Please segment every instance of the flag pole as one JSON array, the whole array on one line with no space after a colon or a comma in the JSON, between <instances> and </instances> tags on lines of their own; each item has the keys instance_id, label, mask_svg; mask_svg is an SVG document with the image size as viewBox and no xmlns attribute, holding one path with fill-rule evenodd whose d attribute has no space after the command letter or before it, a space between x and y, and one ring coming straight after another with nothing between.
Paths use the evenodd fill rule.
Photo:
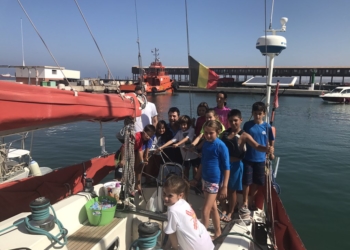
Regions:
<instances>
[{"instance_id":1,"label":"flag pole","mask_svg":"<svg viewBox=\"0 0 350 250\"><path fill-rule=\"evenodd\" d=\"M193 118L192 115L192 97L191 88L192 90L191 76L190 63L189 59L190 53L189 39L188 24L188 19L187 4L187 0L185 0L185 4L186 22L186 27L187 43L188 61L189 79L189 91L190 109L190 117Z\"/></svg>"}]
</instances>

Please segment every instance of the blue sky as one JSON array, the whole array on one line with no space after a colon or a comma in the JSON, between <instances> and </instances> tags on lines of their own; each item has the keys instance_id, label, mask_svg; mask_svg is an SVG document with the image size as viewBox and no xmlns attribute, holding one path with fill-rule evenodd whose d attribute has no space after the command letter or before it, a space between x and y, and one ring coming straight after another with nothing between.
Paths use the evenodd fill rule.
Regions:
<instances>
[{"instance_id":1,"label":"blue sky","mask_svg":"<svg viewBox=\"0 0 350 250\"><path fill-rule=\"evenodd\" d=\"M255 47L256 40L265 33L264 0L188 0L190 51L192 56L207 66L265 66L265 59ZM280 28L279 18L283 16L288 17L287 32L282 34L287 39L288 47L275 61L275 66L350 66L350 31L350 16L348 12L350 8L350 1L344 0L299 0L287 1L275 0L273 28ZM82 77L104 76L107 72L105 65L73 0L21 0L21 2L60 65L68 69L80 70ZM115 77L131 76L131 67L137 64L137 39L134 0L77 0L105 58ZM187 66L187 54L184 0L137 0L140 42L143 66L148 66L153 58L151 52L152 48L159 48L161 62L167 66ZM23 19L24 53L26 65L55 65L49 54L16 0L0 0L0 65L21 65L22 61L20 19ZM271 1L267 1L267 23L270 18ZM8 73L12 70L0 68L0 73Z\"/></svg>"}]
</instances>

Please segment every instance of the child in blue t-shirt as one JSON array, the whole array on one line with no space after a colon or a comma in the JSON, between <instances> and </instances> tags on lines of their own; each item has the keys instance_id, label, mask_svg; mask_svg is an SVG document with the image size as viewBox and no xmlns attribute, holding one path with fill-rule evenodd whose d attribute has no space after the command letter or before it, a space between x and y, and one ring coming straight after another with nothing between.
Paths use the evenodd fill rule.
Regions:
<instances>
[{"instance_id":1,"label":"child in blue t-shirt","mask_svg":"<svg viewBox=\"0 0 350 250\"><path fill-rule=\"evenodd\" d=\"M215 233L214 238L221 236L220 219L218 212L216 201L217 197L222 200L227 198L227 193L228 181L230 173L230 166L228 150L226 146L218 137L221 130L221 122L214 120L210 120L203 125L204 129L204 134L205 140L202 149L202 153L201 164L195 177L191 182L192 186L196 186L202 177L202 189L203 189L205 198L204 205L202 212L202 222L207 229L209 225L210 214L213 222Z\"/></svg>"},{"instance_id":2,"label":"child in blue t-shirt","mask_svg":"<svg viewBox=\"0 0 350 250\"><path fill-rule=\"evenodd\" d=\"M255 209L254 200L257 190L257 185L263 186L265 183L265 170L266 152L260 152L255 149L250 145L246 143L247 150L245 156L243 160L244 165L242 182L243 186L243 209L248 209L248 200L249 190L251 195L252 201L252 208ZM262 102L255 102L252 107L252 113L254 120L249 121L244 124L243 129L246 133L250 134L257 143L263 146L274 146L274 137L271 126L267 123L262 120L266 114L266 105Z\"/></svg>"}]
</instances>

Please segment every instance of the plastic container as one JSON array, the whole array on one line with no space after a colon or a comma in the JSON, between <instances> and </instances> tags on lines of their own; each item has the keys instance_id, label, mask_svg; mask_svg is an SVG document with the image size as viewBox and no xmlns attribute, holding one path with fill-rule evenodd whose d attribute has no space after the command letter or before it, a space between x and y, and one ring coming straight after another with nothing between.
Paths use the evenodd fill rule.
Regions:
<instances>
[{"instance_id":1,"label":"plastic container","mask_svg":"<svg viewBox=\"0 0 350 250\"><path fill-rule=\"evenodd\" d=\"M109 224L113 219L115 215L116 207L116 202L114 198L106 196L100 196L90 200L85 204L85 208L87 213L89 223L93 226L103 226ZM105 200L106 200L115 205L112 207L107 209L97 210L91 209L91 207L94 203L98 201L101 202Z\"/></svg>"},{"instance_id":2,"label":"plastic container","mask_svg":"<svg viewBox=\"0 0 350 250\"><path fill-rule=\"evenodd\" d=\"M111 181L113 182L108 182L104 184L104 187L105 195L116 199L116 201L119 201L119 197L121 189L121 185L119 181Z\"/></svg>"}]
</instances>

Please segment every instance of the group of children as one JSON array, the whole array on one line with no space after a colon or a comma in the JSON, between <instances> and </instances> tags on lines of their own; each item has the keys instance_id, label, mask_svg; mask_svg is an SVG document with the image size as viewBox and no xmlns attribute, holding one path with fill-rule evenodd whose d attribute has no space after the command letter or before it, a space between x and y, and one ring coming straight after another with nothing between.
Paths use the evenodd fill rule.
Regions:
<instances>
[{"instance_id":1,"label":"group of children","mask_svg":"<svg viewBox=\"0 0 350 250\"><path fill-rule=\"evenodd\" d=\"M179 245L184 249L199 249L194 245L199 244L204 245L200 249L213 249L212 245L206 243L209 236L206 230L209 225L209 219L212 218L215 232L214 238L221 236L220 219L217 207L217 199L223 203L227 198L228 202L227 214L222 219L230 221L237 203L237 191L243 190L243 203L241 209L248 210L249 204L254 210L254 198L248 205L248 196L254 197L257 190L257 185L264 185L265 179L265 163L267 155L273 159L274 147L274 136L270 125L263 121L266 111L265 103L259 102L253 103L252 110L253 120L246 122L241 130L242 116L240 110L226 108L227 95L223 92L218 92L216 98L217 106L211 110L206 102L199 103L197 110L198 117L195 123L188 115L179 116L181 112L176 108L170 108L169 113L169 124L162 120L158 122L157 126L147 125L139 137L143 140L143 144L147 145L147 139L152 138L152 146L148 145L143 147L146 152L138 154L139 162L135 164L135 172L139 175L138 164L147 162L146 173L157 177L157 171L162 163L162 151L166 149L174 150L180 147L185 177L189 179L191 167L193 178L189 183L196 187L200 186L204 194L205 199L202 211L202 224L198 221L193 210L186 201L188 186L187 182L178 176L171 176L164 185L164 203L168 208L168 225L164 232L169 234L172 245L175 249ZM155 152L148 162L148 152L147 148L154 148ZM135 150L142 151L142 145L137 147L135 142ZM170 159L176 162L180 159ZM178 131L174 131L177 125ZM137 180L141 180L141 175Z\"/></svg>"}]
</instances>

